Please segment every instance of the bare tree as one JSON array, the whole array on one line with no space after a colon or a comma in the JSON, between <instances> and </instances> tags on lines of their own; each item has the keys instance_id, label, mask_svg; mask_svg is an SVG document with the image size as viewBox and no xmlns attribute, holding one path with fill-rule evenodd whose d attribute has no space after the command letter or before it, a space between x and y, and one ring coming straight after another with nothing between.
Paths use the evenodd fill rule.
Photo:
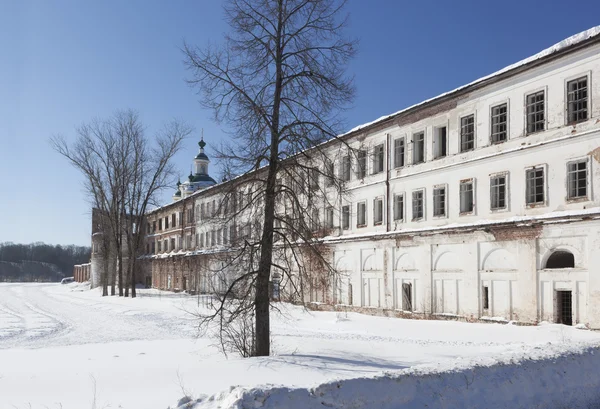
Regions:
<instances>
[{"instance_id":1,"label":"bare tree","mask_svg":"<svg viewBox=\"0 0 600 409\"><path fill-rule=\"evenodd\" d=\"M181 146L181 141L191 132L190 128L178 121L173 121L165 126L153 139L148 139L145 135L143 126L137 113L131 110L117 111L111 118L104 120L94 120L77 128L77 139L70 145L65 138L59 135L51 138L51 146L84 175L84 186L92 206L98 210L97 228L102 231L101 250L104 258L101 281L103 285L103 295L107 295L107 285L111 285L111 295L115 295L115 279L113 271L116 266L119 296L123 295L126 280L134 288L135 282L133 274L142 245L144 231L142 224L143 216L148 206L154 203L158 192L167 186L167 181L174 176L171 159ZM125 272L124 250L127 260Z\"/></svg>"},{"instance_id":2,"label":"bare tree","mask_svg":"<svg viewBox=\"0 0 600 409\"><path fill-rule=\"evenodd\" d=\"M219 307L208 319L218 318L221 325L230 325L238 319L247 322L251 316L253 331L240 331L235 329L231 332L249 334L257 341L249 343L251 355L264 356L270 354L270 282L273 270L286 275L291 293L302 294L302 276L291 273L303 269L306 261L297 250L301 247L313 257L319 258L327 264L315 244L318 221L313 210L326 205L334 186L341 193L343 184L333 171L334 153L326 142L337 136L342 125L338 115L354 97L353 80L345 75L345 65L355 53L356 41L342 37L348 18L342 11L346 1L328 0L231 0L225 8L225 17L231 28L222 48L184 46L185 61L192 75L189 84L198 89L204 106L213 110L216 120L230 126L234 143L222 145L216 157L228 162L227 168L248 176L240 179L245 183L230 183L222 200L222 209L213 212L231 226L242 219L260 221L239 227L240 237L217 269L232 273L223 279L228 285ZM305 184L311 175L315 178L324 177L328 187ZM238 195L242 188L248 197L240 206ZM235 196L237 208L226 216L225 206L233 206Z\"/></svg>"}]
</instances>

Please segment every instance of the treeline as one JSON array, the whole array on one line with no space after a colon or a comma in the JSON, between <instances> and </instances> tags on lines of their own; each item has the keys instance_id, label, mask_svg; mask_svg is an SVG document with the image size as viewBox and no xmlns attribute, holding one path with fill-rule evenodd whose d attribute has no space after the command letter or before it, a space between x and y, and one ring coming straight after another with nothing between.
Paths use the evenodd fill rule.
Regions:
<instances>
[{"instance_id":1,"label":"treeline","mask_svg":"<svg viewBox=\"0 0 600 409\"><path fill-rule=\"evenodd\" d=\"M50 245L43 243L17 244L10 242L0 243L0 281L38 282L43 281L58 281L62 278L72 276L73 265L88 263L90 259L91 247L70 245L65 246L57 245Z\"/></svg>"}]
</instances>

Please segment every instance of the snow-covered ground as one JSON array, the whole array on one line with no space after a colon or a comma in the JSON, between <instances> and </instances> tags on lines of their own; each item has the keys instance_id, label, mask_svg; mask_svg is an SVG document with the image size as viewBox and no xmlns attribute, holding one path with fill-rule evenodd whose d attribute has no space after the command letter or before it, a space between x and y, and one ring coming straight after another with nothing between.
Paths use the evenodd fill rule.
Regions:
<instances>
[{"instance_id":1,"label":"snow-covered ground","mask_svg":"<svg viewBox=\"0 0 600 409\"><path fill-rule=\"evenodd\" d=\"M557 356L570 351L592 353L588 347L600 344L600 333L551 324L533 327L493 324L470 324L446 321L406 320L368 316L352 313L308 312L293 306L282 305L284 316L276 314L272 319L274 355L267 358L242 359L235 357L224 358L209 338L196 336L195 322L189 311L197 310L198 298L152 290L142 290L138 298L101 297L97 290L87 291L82 285L36 284L0 284L0 408L36 409L41 408L83 409L92 408L166 408L175 404L184 394L196 397L230 391L232 386L241 385L249 388L269 384L302 389L267 392L275 403L277 396L301 396L295 407L314 407L303 396L315 396L305 391L323 383L344 379L386 377L373 380L365 379L343 383L346 391L364 391L398 382L396 376L412 376L481 365ZM208 407L225 404L236 396L256 402L257 393L265 395L265 387L255 390L237 389L210 403L199 404ZM329 401L343 401L342 397L331 393L342 386L331 382L320 389ZM374 407L358 405L355 396L350 404L335 407ZM594 374L588 372L584 375L592 381Z\"/></svg>"}]
</instances>

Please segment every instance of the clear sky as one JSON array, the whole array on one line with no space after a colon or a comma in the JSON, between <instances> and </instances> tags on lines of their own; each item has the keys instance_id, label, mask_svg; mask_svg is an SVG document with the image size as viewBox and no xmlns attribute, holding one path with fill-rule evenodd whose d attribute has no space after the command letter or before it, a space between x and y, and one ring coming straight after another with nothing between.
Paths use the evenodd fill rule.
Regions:
<instances>
[{"instance_id":1,"label":"clear sky","mask_svg":"<svg viewBox=\"0 0 600 409\"><path fill-rule=\"evenodd\" d=\"M117 1L65 0L0 0L0 241L27 242L43 241L54 244L90 244L90 209L82 189L82 177L49 147L48 139L56 133L74 139L76 126L95 117L107 117L118 109L132 108L138 111L150 132L172 117L184 119L198 130L175 159L183 176L188 175L202 127L210 154L210 144L217 142L226 135L211 119L211 114L199 107L197 95L183 82L187 75L179 48L184 40L200 45L219 41L226 30L219 0L176 1L140 0ZM560 1L452 1L350 0L348 10L351 14L350 34L360 39L359 54L348 70L356 77L357 97L347 116L348 129L462 85L533 54L571 35L600 24L600 2L596 0ZM170 191L165 193L165 201L170 199ZM212 164L213 176L218 167Z\"/></svg>"}]
</instances>

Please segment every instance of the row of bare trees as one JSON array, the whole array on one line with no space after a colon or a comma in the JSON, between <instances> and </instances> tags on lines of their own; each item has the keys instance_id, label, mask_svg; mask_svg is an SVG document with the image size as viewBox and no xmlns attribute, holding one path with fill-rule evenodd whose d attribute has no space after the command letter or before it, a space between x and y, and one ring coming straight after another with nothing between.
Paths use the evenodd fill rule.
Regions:
<instances>
[{"instance_id":1,"label":"row of bare trees","mask_svg":"<svg viewBox=\"0 0 600 409\"><path fill-rule=\"evenodd\" d=\"M69 161L83 176L85 189L92 208L97 209L93 229L101 235L98 251L102 254L103 262L100 281L103 287L103 296L108 295L108 287L115 296L117 287L119 296L128 296L131 288L131 296L135 298L135 273L139 263L138 257L143 252L145 230L143 226L144 215L150 206L158 202L158 193L175 180L175 168L171 160L181 146L183 139L191 133L191 128L180 121L174 120L167 124L152 137L148 137L138 113L132 110L117 111L112 117L105 119L96 119L77 128L75 141L70 142L62 135L51 137L52 147Z\"/></svg>"}]
</instances>

